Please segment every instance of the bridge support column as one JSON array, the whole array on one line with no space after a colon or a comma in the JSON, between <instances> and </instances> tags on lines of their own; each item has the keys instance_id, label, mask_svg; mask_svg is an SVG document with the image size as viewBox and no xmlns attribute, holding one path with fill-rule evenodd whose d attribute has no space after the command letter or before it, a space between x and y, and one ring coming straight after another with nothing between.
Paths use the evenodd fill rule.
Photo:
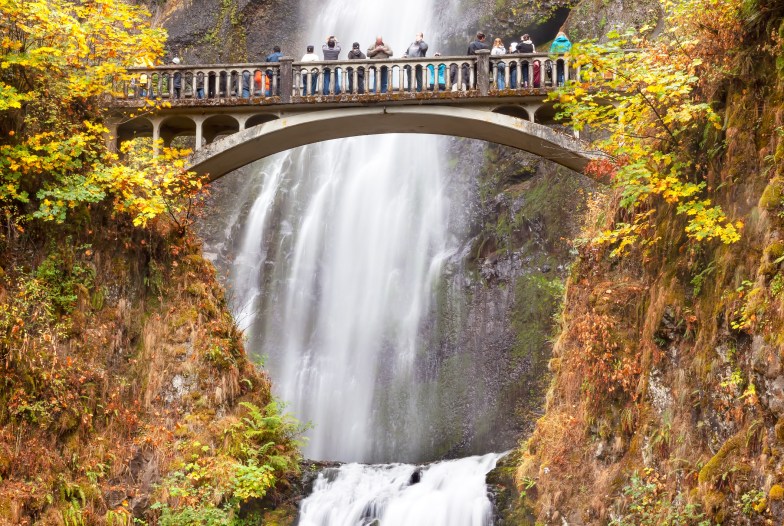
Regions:
<instances>
[{"instance_id":1,"label":"bridge support column","mask_svg":"<svg viewBox=\"0 0 784 526\"><path fill-rule=\"evenodd\" d=\"M114 119L110 119L106 121L106 126L109 131L103 134L106 147L108 151L113 152L117 152L119 149L119 135L118 137L119 129L119 121Z\"/></svg>"},{"instance_id":2,"label":"bridge support column","mask_svg":"<svg viewBox=\"0 0 784 526\"><path fill-rule=\"evenodd\" d=\"M477 50L476 53L477 59L476 78L477 88L482 96L487 96L489 92L490 76L490 61L489 63L490 54L490 50Z\"/></svg>"},{"instance_id":3,"label":"bridge support column","mask_svg":"<svg viewBox=\"0 0 784 526\"><path fill-rule=\"evenodd\" d=\"M152 137L153 141L153 155L156 156L159 154L159 146L158 142L161 137L161 128L162 118L153 118L149 120L151 120L153 128L153 133Z\"/></svg>"},{"instance_id":4,"label":"bridge support column","mask_svg":"<svg viewBox=\"0 0 784 526\"><path fill-rule=\"evenodd\" d=\"M193 117L196 127L195 134L195 144L194 149L197 151L202 148L203 136L203 128L204 116L198 117Z\"/></svg>"},{"instance_id":5,"label":"bridge support column","mask_svg":"<svg viewBox=\"0 0 784 526\"><path fill-rule=\"evenodd\" d=\"M239 131L242 131L246 129L246 124L249 119L252 115L233 115L233 117L237 120L239 127Z\"/></svg>"},{"instance_id":6,"label":"bridge support column","mask_svg":"<svg viewBox=\"0 0 784 526\"><path fill-rule=\"evenodd\" d=\"M530 105L525 105L523 106L526 111L527 114L530 122L535 122L535 116L537 111L541 108L541 104L528 104Z\"/></svg>"}]
</instances>

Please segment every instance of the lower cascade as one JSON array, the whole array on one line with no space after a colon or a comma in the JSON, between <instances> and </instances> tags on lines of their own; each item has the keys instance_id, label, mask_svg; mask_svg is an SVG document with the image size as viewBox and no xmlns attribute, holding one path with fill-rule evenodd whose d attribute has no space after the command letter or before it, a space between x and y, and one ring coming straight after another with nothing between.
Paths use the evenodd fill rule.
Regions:
<instances>
[{"instance_id":1,"label":"lower cascade","mask_svg":"<svg viewBox=\"0 0 784 526\"><path fill-rule=\"evenodd\" d=\"M489 526L493 521L492 504L488 496L485 477L495 466L502 454L486 454L486 455L439 462L423 466L404 464L365 465L354 463L324 470L315 481L312 494L301 503L298 526Z\"/></svg>"}]
</instances>

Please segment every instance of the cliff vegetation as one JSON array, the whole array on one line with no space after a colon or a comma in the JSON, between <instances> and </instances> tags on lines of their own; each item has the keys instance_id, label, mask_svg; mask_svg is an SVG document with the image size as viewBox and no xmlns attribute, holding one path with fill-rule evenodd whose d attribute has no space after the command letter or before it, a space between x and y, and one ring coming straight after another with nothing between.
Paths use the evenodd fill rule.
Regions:
<instances>
[{"instance_id":1,"label":"cliff vegetation","mask_svg":"<svg viewBox=\"0 0 784 526\"><path fill-rule=\"evenodd\" d=\"M664 28L642 27L633 36L611 35L606 46L578 45L572 53L593 87L577 82L557 94L564 116L605 138L595 142L609 153L606 161L593 164L593 173L613 184L614 193L607 202L594 202L585 231L575 243L579 253L567 284L561 331L549 366L554 375L545 410L532 437L522 446L517 471L517 487L522 493L516 513L540 524L780 524L783 519L784 376L782 372L782 211L781 186L784 65L781 60L784 12L781 3L764 0L731 1L690 0L661 3L668 17ZM598 106L599 97L616 102L613 106ZM622 53L622 47L635 47L636 54Z\"/></svg>"},{"instance_id":2,"label":"cliff vegetation","mask_svg":"<svg viewBox=\"0 0 784 526\"><path fill-rule=\"evenodd\" d=\"M200 257L200 248L190 235L190 223L203 195L201 180L182 170L184 151L161 148L156 155L149 140L132 141L119 154L109 149L102 124L102 98L110 95L106 78L128 79L126 68L140 61L158 61L165 42L165 32L150 27L148 12L131 4L112 0L89 2L10 0L0 7L0 277L0 524L17 525L244 524L278 502L281 490L298 471L300 424L288 417L271 397L268 377L249 361L211 265Z\"/></svg>"}]
</instances>

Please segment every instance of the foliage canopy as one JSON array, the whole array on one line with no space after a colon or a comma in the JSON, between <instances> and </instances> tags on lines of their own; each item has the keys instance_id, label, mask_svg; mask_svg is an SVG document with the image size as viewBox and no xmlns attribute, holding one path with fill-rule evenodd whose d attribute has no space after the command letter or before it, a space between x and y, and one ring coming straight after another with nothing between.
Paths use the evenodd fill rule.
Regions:
<instances>
[{"instance_id":1,"label":"foliage canopy","mask_svg":"<svg viewBox=\"0 0 784 526\"><path fill-rule=\"evenodd\" d=\"M114 199L117 209L130 212L136 224L143 224L164 210L177 216L185 205L171 195L175 187L195 192L202 186L183 170L182 159L187 152L173 150L154 155L152 148L137 149L132 165L123 165L118 155L107 148L108 129L102 124L101 99L110 95L110 78L127 78L126 68L139 63L152 63L162 54L166 36L165 31L150 27L149 14L144 8L119 0L93 0L86 2L63 0L0 0L0 187L0 204L8 217L26 216L61 222L66 219L67 212L81 204L96 203L109 197Z\"/></svg>"},{"instance_id":2,"label":"foliage canopy","mask_svg":"<svg viewBox=\"0 0 784 526\"><path fill-rule=\"evenodd\" d=\"M708 165L718 151L705 151L700 139L722 130L722 122L702 89L724 64L711 60L712 71L703 66L707 54L713 55L735 40L729 34L739 9L738 3L715 0L685 0L676 2L667 1L662 4L668 14L666 29L654 39L647 38L654 28L648 26L627 34L611 33L607 43L587 42L576 44L571 53L571 64L580 70L579 78L550 96L558 101L559 116L569 121L577 130L589 129L602 137L594 144L608 155L606 159L592 163L588 170L597 176L609 176L620 191L620 207L628 212L629 220L617 220L613 228L600 233L595 241L613 244L615 256L635 243L650 244L657 240L648 232L656 205L665 202L686 218L685 234L697 241L717 239L726 244L738 242L743 224L729 219L723 209L710 198L713 188L707 182ZM699 12L710 12L713 18L704 24ZM700 36L706 33L713 35L708 42Z\"/></svg>"}]
</instances>

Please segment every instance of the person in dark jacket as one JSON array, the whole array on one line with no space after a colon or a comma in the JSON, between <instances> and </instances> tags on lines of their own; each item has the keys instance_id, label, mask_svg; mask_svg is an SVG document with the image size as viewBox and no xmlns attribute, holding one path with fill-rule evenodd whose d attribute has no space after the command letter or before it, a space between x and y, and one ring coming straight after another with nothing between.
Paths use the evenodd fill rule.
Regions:
<instances>
[{"instance_id":1,"label":"person in dark jacket","mask_svg":"<svg viewBox=\"0 0 784 526\"><path fill-rule=\"evenodd\" d=\"M517 52L528 54L535 53L535 47L528 34L524 34L517 46ZM529 62L522 62L522 71L523 87L529 87L530 83Z\"/></svg>"},{"instance_id":2,"label":"person in dark jacket","mask_svg":"<svg viewBox=\"0 0 784 526\"><path fill-rule=\"evenodd\" d=\"M425 57L428 49L428 44L424 41L422 31L415 36L415 40L408 47L404 57L416 58ZM422 65L414 67L416 80L416 89L419 93L422 91L423 79L423 74ZM409 67L407 73L408 76L409 90L412 86L412 71Z\"/></svg>"},{"instance_id":3,"label":"person in dark jacket","mask_svg":"<svg viewBox=\"0 0 784 526\"><path fill-rule=\"evenodd\" d=\"M325 61L337 61L341 52L341 48L335 36L330 36L322 47L323 57ZM329 68L324 68L324 77L323 94L328 95L330 91L330 81L333 71ZM339 70L337 67L334 71L335 81L335 94L340 94L339 75Z\"/></svg>"},{"instance_id":4,"label":"person in dark jacket","mask_svg":"<svg viewBox=\"0 0 784 526\"><path fill-rule=\"evenodd\" d=\"M469 44L467 52L467 55L476 55L476 51L481 50L489 50L490 46L485 42L486 36L482 31L476 33L476 39ZM462 83L468 87L473 88L470 84L470 68L466 63L462 68ZM451 81L453 86L455 86L457 73L456 69L452 69L450 74L452 77ZM474 75L476 75L476 71L474 67ZM460 89L461 85L456 88Z\"/></svg>"},{"instance_id":5,"label":"person in dark jacket","mask_svg":"<svg viewBox=\"0 0 784 526\"><path fill-rule=\"evenodd\" d=\"M490 46L486 42L486 35L482 32L478 32L476 35L476 39L472 42L469 45L467 52L468 55L476 55L476 51L481 50L489 50Z\"/></svg>"},{"instance_id":6,"label":"person in dark jacket","mask_svg":"<svg viewBox=\"0 0 784 526\"><path fill-rule=\"evenodd\" d=\"M348 54L348 60L363 60L367 58L365 54L361 52L359 42L353 42L352 49ZM364 93L364 84L365 68L361 66L356 68L357 76L357 91L360 95ZM353 84L353 68L348 68L348 85L349 93L354 93Z\"/></svg>"},{"instance_id":7,"label":"person in dark jacket","mask_svg":"<svg viewBox=\"0 0 784 526\"><path fill-rule=\"evenodd\" d=\"M273 48L273 52L265 58L265 62L280 62L280 59L283 55L280 47L276 45ZM272 81L273 75L273 70L269 68L266 72L267 77L269 80L269 87L266 94L267 96L271 96L273 83ZM279 72L276 76L277 80L277 85L276 94L279 95L280 93L280 79Z\"/></svg>"},{"instance_id":8,"label":"person in dark jacket","mask_svg":"<svg viewBox=\"0 0 784 526\"><path fill-rule=\"evenodd\" d=\"M182 73L179 71L175 71L173 74L173 95L175 99L181 99L182 79ZM177 57L172 58L172 64L175 66L179 66L181 60Z\"/></svg>"}]
</instances>

